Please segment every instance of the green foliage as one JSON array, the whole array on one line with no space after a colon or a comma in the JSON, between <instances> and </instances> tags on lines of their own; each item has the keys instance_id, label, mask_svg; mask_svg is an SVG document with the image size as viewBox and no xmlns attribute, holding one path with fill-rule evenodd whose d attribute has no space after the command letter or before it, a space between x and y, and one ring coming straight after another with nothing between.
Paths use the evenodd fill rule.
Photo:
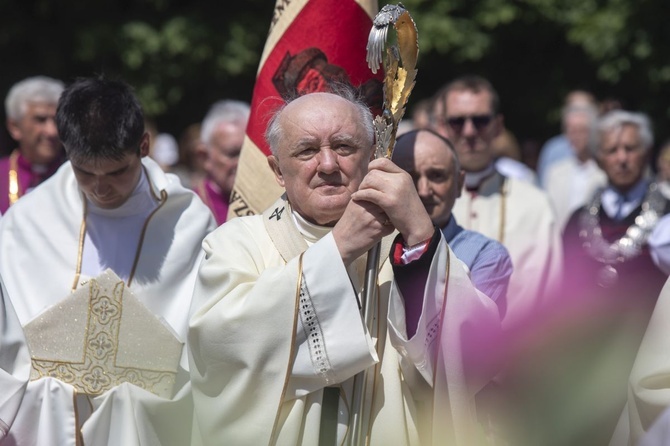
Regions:
<instances>
[{"instance_id":1,"label":"green foliage","mask_svg":"<svg viewBox=\"0 0 670 446\"><path fill-rule=\"evenodd\" d=\"M418 26L420 41L419 77L415 91L426 97L442 83L464 72L475 72L491 79L501 94L503 105L507 104L507 121L521 136L550 135L551 128L558 130L557 111L566 92L574 88L589 88L600 97L617 97L629 108L650 113L656 122L656 130L663 138L665 130L664 119L670 115L670 90L667 85L670 78L669 44L670 32L664 22L664 3L659 0L449 0L403 0ZM524 111L523 106L537 106L535 113ZM422 84L427 76L432 85L424 90Z\"/></svg>"},{"instance_id":2,"label":"green foliage","mask_svg":"<svg viewBox=\"0 0 670 446\"><path fill-rule=\"evenodd\" d=\"M544 139L557 131L556 115L564 94L572 88L588 88L601 97L612 96L622 99L628 107L648 112L656 121L657 132L666 131L662 121L670 116L670 59L670 31L664 22L664 2L655 0L403 0L418 25L420 44L419 75L412 102L431 95L440 85L457 75L472 71L490 78L501 94L507 124L518 136ZM148 113L159 120L159 125L174 128L174 132L201 118L212 101L225 97L250 100L257 68L273 12L275 0L246 0L242 2L212 2L201 0L63 0L59 2L44 0L0 0L0 47L4 61L0 76L0 87L5 91L14 82L28 75L45 74L69 81L76 77L103 73L123 78L135 86Z\"/></svg>"},{"instance_id":3,"label":"green foliage","mask_svg":"<svg viewBox=\"0 0 670 446\"><path fill-rule=\"evenodd\" d=\"M226 96L250 101L255 74L266 37L274 5L272 0L249 0L233 6L223 2L164 0L101 0L94 2L67 0L58 3L42 0L11 1L1 0L0 5L0 47L6 60L11 62L0 74L0 83L4 91L14 82L28 75L44 74L70 81L75 77L102 74L123 78L134 86L148 115L165 122L167 126L182 128L192 122L200 120L211 103Z\"/></svg>"}]
</instances>

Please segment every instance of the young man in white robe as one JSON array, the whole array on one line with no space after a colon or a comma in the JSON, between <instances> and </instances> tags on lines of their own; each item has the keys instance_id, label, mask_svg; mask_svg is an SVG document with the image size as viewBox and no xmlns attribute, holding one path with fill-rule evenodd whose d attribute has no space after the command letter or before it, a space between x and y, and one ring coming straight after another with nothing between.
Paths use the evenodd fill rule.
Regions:
<instances>
[{"instance_id":1,"label":"young man in white robe","mask_svg":"<svg viewBox=\"0 0 670 446\"><path fill-rule=\"evenodd\" d=\"M408 174L387 159L371 160L373 139L372 117L366 105L355 100L351 94L312 93L291 101L272 118L266 135L273 153L268 161L286 194L263 214L231 220L207 237L194 295L188 343L195 410L193 445L246 444L316 445L325 440L337 445L349 440L355 428L361 433L361 444L382 445L477 444L482 439L477 423L473 396L493 374L490 354L501 327L495 303L474 289L463 266L455 260L440 231L432 225ZM367 329L359 309L367 251L381 241L380 271L375 281L379 299L369 305L375 316L373 326ZM352 425L354 376L367 370L361 408L362 425Z\"/></svg>"},{"instance_id":2,"label":"young man in white robe","mask_svg":"<svg viewBox=\"0 0 670 446\"><path fill-rule=\"evenodd\" d=\"M97 78L76 80L62 95L56 114L58 130L70 161L64 164L52 178L14 205L0 221L0 272L27 338L32 358L30 383L9 436L20 445L93 445L188 444L191 424L178 415L182 408L190 419L190 392L184 343L186 339L187 319L201 241L215 226L212 214L195 194L183 187L174 175L167 175L148 157L149 137L145 130L142 109L131 88L123 82Z\"/></svg>"}]
</instances>

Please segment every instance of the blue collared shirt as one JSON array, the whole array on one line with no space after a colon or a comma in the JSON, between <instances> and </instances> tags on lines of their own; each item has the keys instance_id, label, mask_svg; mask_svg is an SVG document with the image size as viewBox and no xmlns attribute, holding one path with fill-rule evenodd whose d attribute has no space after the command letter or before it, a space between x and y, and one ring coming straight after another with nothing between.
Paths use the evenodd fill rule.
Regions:
<instances>
[{"instance_id":1,"label":"blue collared shirt","mask_svg":"<svg viewBox=\"0 0 670 446\"><path fill-rule=\"evenodd\" d=\"M463 262L470 270L471 281L475 287L495 301L499 308L502 317L506 311L506 295L513 268L511 259L507 250L502 244L477 232L465 229L458 225L455 219L452 215L449 222L442 230L445 238L457 258Z\"/></svg>"},{"instance_id":2,"label":"blue collared shirt","mask_svg":"<svg viewBox=\"0 0 670 446\"><path fill-rule=\"evenodd\" d=\"M603 209L609 217L617 221L626 217L638 207L645 197L649 183L649 179L643 178L626 193L623 194L611 185L608 185L601 195L601 204ZM620 206L621 210L619 211Z\"/></svg>"}]
</instances>

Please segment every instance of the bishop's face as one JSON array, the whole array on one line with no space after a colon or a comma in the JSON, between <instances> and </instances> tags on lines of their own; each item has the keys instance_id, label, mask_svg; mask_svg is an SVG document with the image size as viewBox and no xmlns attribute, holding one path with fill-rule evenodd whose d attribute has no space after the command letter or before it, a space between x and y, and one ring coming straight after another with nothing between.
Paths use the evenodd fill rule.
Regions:
<instances>
[{"instance_id":1,"label":"bishop's face","mask_svg":"<svg viewBox=\"0 0 670 446\"><path fill-rule=\"evenodd\" d=\"M372 150L372 142L360 122L359 112L353 104L338 96L328 93L313 93L298 98L286 106L279 118L283 134L276 155L269 156L268 161L275 174L278 184L285 188L292 207L307 220L320 225L334 225L342 215L351 198L351 194L357 190L366 173Z\"/></svg>"}]
</instances>

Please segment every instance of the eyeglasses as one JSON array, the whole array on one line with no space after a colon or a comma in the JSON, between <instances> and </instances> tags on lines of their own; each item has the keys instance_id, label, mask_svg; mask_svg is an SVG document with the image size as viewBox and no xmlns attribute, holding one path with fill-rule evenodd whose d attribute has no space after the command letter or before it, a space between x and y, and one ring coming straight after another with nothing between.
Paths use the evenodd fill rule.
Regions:
<instances>
[{"instance_id":1,"label":"eyeglasses","mask_svg":"<svg viewBox=\"0 0 670 446\"><path fill-rule=\"evenodd\" d=\"M470 120L475 128L478 132L482 131L487 128L487 127L493 119L493 115L474 115L472 116L460 116L445 118L444 122L450 126L454 132L461 133L465 124L467 120Z\"/></svg>"}]
</instances>

